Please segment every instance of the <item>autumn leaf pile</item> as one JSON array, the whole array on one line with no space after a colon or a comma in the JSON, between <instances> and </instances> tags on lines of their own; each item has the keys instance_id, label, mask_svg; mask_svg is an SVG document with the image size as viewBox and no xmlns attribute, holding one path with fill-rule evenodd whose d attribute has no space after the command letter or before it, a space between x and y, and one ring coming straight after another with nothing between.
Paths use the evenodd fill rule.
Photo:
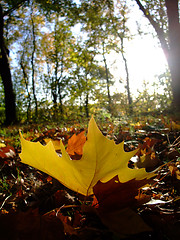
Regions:
<instances>
[{"instance_id":1,"label":"autumn leaf pile","mask_svg":"<svg viewBox=\"0 0 180 240\"><path fill-rule=\"evenodd\" d=\"M15 235L19 239L73 239L137 239L149 239L154 239L164 231L166 236L171 235L173 231L179 229L173 224L179 222L179 177L179 143L178 132L173 133L173 142L169 133L168 140L171 144L167 143L165 134L151 131L142 138L142 133L139 125L135 126L138 141L132 139L128 131L119 129L118 135L114 138L113 125L109 124L108 137L103 135L96 124L94 118L90 119L87 133L83 129L79 132L73 130L70 136L60 131L51 130L37 136L35 141L29 141L27 135L20 133L21 142L20 159L16 153L19 149L11 148L2 142L1 150L3 162L2 169L7 173L11 167L14 172L9 178L3 177L1 181L1 188L2 192L1 199L1 209L0 222L3 227L3 239L8 239ZM159 231L155 228L162 225L161 219L171 229L165 227ZM11 222L12 234L8 233L8 222ZM16 180L16 187L12 186L13 176ZM172 219L168 221L166 217L167 211ZM21 163L28 164L34 168L29 168ZM172 208L176 208L176 213L172 213ZM6 154L9 150L11 156ZM4 194L9 190L9 195ZM162 211L162 206L166 207ZM34 221L34 225L29 224Z\"/></svg>"}]
</instances>

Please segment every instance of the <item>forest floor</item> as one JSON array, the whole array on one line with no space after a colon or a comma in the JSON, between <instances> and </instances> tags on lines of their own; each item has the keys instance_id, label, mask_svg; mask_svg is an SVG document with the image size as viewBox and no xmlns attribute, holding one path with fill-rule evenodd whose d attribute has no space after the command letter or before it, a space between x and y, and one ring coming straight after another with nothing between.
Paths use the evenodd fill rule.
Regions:
<instances>
[{"instance_id":1,"label":"forest floor","mask_svg":"<svg viewBox=\"0 0 180 240\"><path fill-rule=\"evenodd\" d=\"M56 124L52 125L41 125L35 124L20 126L14 126L0 129L0 240L7 240L11 239L16 240L44 239L45 240L65 239L80 240L98 240L102 239L113 240L123 239L130 240L152 239L165 240L177 240L180 235L180 127L179 123L160 117L162 118L146 118L134 122L129 120L113 121L108 119L96 122L103 134L108 138L114 140L116 144L124 141L125 151L130 151L139 148L138 156L130 160L129 167L134 168L138 168L145 167L147 171L152 171L158 168L156 177L147 185L137 193L143 192L145 199L138 207L132 209L131 205L127 205L118 212L118 217L112 214L112 219L111 223L106 224L108 221L102 219L94 203L94 196L85 198L81 195L70 190L48 175L21 162L19 155L21 148L19 136L19 128L23 132L23 136L28 140L35 142L40 141L43 145L49 137L54 140L62 139L66 147L69 139L74 135L83 131L87 132L87 124L72 123L59 127ZM141 155L145 155L145 159L142 163L139 159ZM126 191L131 192L130 186Z\"/></svg>"}]
</instances>

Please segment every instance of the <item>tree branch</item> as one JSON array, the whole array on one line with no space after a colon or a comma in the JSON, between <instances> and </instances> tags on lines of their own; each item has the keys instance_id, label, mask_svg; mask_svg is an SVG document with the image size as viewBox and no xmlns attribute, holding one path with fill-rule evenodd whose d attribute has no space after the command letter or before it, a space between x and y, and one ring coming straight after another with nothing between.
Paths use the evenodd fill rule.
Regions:
<instances>
[{"instance_id":1,"label":"tree branch","mask_svg":"<svg viewBox=\"0 0 180 240\"><path fill-rule=\"evenodd\" d=\"M165 34L163 30L155 20L154 22L154 20L147 9L145 9L140 0L135 0L138 5L140 9L144 14L146 18L147 18L153 27L156 32L160 42L162 48L164 52L167 59L168 61L169 53L169 46L165 38Z\"/></svg>"},{"instance_id":2,"label":"tree branch","mask_svg":"<svg viewBox=\"0 0 180 240\"><path fill-rule=\"evenodd\" d=\"M8 15L12 12L17 9L21 6L26 2L29 2L29 0L21 0L21 1L16 3L16 5L14 5L14 6L3 13L3 17Z\"/></svg>"}]
</instances>

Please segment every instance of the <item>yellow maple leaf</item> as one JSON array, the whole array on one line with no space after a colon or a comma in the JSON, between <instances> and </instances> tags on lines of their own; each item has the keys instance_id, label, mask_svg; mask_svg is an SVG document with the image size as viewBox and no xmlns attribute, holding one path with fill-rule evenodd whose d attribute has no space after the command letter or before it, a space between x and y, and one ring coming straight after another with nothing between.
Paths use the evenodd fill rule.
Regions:
<instances>
[{"instance_id":1,"label":"yellow maple leaf","mask_svg":"<svg viewBox=\"0 0 180 240\"><path fill-rule=\"evenodd\" d=\"M51 141L52 141L53 145L55 150L60 150L60 140L52 140L49 138L45 138L44 140L46 144Z\"/></svg>"},{"instance_id":2,"label":"yellow maple leaf","mask_svg":"<svg viewBox=\"0 0 180 240\"><path fill-rule=\"evenodd\" d=\"M71 160L61 140L60 145L62 157L58 156L51 141L44 147L40 142L32 142L25 140L20 133L22 149L20 156L22 162L38 169L50 175L60 181L64 185L70 189L87 196L93 194L93 187L99 180L102 182L107 182L115 176L118 175L119 181L123 183L132 179L136 179L139 180L152 177L153 173L148 173L143 169L132 169L128 168L128 162L133 155L138 151L136 150L129 152L124 152L124 142L116 145L114 141L106 138L101 132L97 126L93 117L92 117L89 123L88 129L87 140L84 145L82 158L79 160Z\"/></svg>"}]
</instances>

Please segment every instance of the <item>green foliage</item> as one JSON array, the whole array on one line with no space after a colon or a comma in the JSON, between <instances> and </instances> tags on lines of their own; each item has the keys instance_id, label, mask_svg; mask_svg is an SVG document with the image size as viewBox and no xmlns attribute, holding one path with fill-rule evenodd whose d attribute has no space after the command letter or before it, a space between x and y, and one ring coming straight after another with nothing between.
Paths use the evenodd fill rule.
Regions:
<instances>
[{"instance_id":1,"label":"green foliage","mask_svg":"<svg viewBox=\"0 0 180 240\"><path fill-rule=\"evenodd\" d=\"M169 70L167 72L158 76L159 82L149 83L148 82L144 82L143 86L143 90L141 92L140 91L138 96L134 102L134 106L135 110L138 114L144 114L154 112L158 112L163 113L161 112L167 111L167 109L171 107L172 99L172 93Z\"/></svg>"}]
</instances>

